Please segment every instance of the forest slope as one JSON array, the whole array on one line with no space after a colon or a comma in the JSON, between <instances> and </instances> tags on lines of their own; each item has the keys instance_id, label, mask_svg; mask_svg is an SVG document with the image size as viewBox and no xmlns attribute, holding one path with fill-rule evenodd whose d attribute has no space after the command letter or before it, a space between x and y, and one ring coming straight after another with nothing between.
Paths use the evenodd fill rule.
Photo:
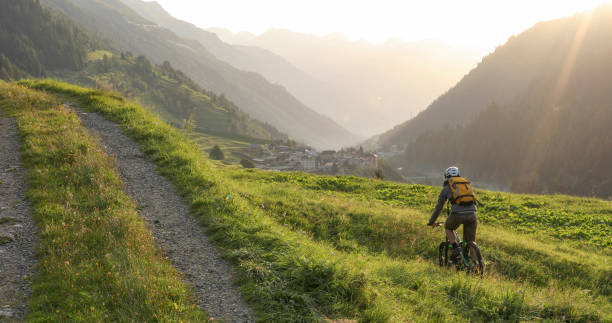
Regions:
<instances>
[{"instance_id":1,"label":"forest slope","mask_svg":"<svg viewBox=\"0 0 612 323\"><path fill-rule=\"evenodd\" d=\"M604 102L610 92L608 88L612 62L608 59L612 51L612 45L608 40L612 32L612 6L608 5L594 11L546 22L541 22L520 34L510 38L506 44L497 48L491 55L484 57L480 63L456 85L437 99L425 110L412 119L380 136L379 145L404 144L409 142L425 131L430 131L442 128L446 125L464 124L472 119L492 102L504 107L517 105L549 108L566 106L578 100L594 103Z\"/></svg>"},{"instance_id":2,"label":"forest slope","mask_svg":"<svg viewBox=\"0 0 612 323\"><path fill-rule=\"evenodd\" d=\"M43 76L47 71L61 69L77 70L83 67L87 62L87 55L90 50L100 45L95 39L90 37L65 18L43 9L38 3L31 1L7 0L2 2L2 9L0 13L0 79L14 79L29 75L36 76Z\"/></svg>"},{"instance_id":3,"label":"forest slope","mask_svg":"<svg viewBox=\"0 0 612 323\"><path fill-rule=\"evenodd\" d=\"M41 7L38 2L32 0L10 1L5 4L1 13L0 32L0 79L18 79L23 77L49 75L92 87L117 90L129 97L139 99L165 118L165 120L179 127L184 127L188 124L191 129L216 133L242 135L267 140L284 139L288 137L269 125L249 117L224 96L203 89L183 73L173 68L169 62L165 62L161 65L152 64L145 56L133 57L128 53L122 53L90 34L66 17L53 10Z\"/></svg>"},{"instance_id":4,"label":"forest slope","mask_svg":"<svg viewBox=\"0 0 612 323\"><path fill-rule=\"evenodd\" d=\"M268 124L255 120L244 113L223 95L219 95L203 89L183 73L173 68L169 62L165 62L161 65L151 64L145 56L132 57L128 54L113 55L107 52L103 58L92 61L81 71L60 74L62 78L81 85L100 88L116 90L128 97L138 99L164 118L168 122L176 126L209 133L242 135L267 140L278 140L287 139L287 136Z\"/></svg>"},{"instance_id":5,"label":"forest slope","mask_svg":"<svg viewBox=\"0 0 612 323\"><path fill-rule=\"evenodd\" d=\"M411 170L438 171L452 164L458 165L474 180L502 185L518 192L553 193L557 192L575 195L608 197L612 196L612 153L612 138L609 126L612 120L612 44L609 40L612 35L612 6L607 5L594 11L539 24L510 40L488 57L456 86L433 103L429 108L414 119L381 136L380 145L408 144L406 153L395 160L395 165Z\"/></svg>"}]
</instances>

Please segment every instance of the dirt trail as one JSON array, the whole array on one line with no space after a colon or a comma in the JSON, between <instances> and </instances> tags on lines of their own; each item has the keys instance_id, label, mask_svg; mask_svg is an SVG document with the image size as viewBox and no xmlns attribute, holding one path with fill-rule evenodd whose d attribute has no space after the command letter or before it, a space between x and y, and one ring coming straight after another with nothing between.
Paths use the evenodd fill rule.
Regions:
<instances>
[{"instance_id":1,"label":"dirt trail","mask_svg":"<svg viewBox=\"0 0 612 323\"><path fill-rule=\"evenodd\" d=\"M26 173L21 164L19 148L20 143L15 119L3 117L0 112L0 321L11 320L20 321L28 310L28 301L31 291L30 279L33 273L35 264L34 249L37 242L37 231L36 226L30 214L30 209L24 198L25 186L25 177Z\"/></svg>"},{"instance_id":2,"label":"dirt trail","mask_svg":"<svg viewBox=\"0 0 612 323\"><path fill-rule=\"evenodd\" d=\"M94 113L77 112L83 124L93 134L99 138L108 153L116 157L118 168L127 192L138 204L139 213L146 221L156 240L176 268L182 272L186 281L193 287L199 305L215 319L222 319L232 322L254 322L254 315L242 300L241 293L233 284L233 269L221 258L217 249L213 246L196 220L191 216L188 208L171 182L159 174L154 163L146 158L136 143L123 134L119 126Z\"/></svg>"}]
</instances>

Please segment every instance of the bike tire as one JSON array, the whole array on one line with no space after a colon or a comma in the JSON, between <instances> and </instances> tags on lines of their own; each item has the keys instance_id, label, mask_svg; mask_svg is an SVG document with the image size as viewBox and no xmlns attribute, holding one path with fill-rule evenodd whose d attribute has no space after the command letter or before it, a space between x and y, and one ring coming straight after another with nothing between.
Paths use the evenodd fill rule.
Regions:
<instances>
[{"instance_id":1,"label":"bike tire","mask_svg":"<svg viewBox=\"0 0 612 323\"><path fill-rule=\"evenodd\" d=\"M445 267L449 266L449 261L450 253L449 246L447 242L443 242L439 245L438 252L438 256L439 264L441 267Z\"/></svg>"},{"instance_id":2,"label":"bike tire","mask_svg":"<svg viewBox=\"0 0 612 323\"><path fill-rule=\"evenodd\" d=\"M484 272L484 266L483 262L482 255L477 245L473 242L469 242L466 247L465 253L470 264L470 268L469 272L479 276L483 276ZM471 251L474 250L474 252Z\"/></svg>"}]
</instances>

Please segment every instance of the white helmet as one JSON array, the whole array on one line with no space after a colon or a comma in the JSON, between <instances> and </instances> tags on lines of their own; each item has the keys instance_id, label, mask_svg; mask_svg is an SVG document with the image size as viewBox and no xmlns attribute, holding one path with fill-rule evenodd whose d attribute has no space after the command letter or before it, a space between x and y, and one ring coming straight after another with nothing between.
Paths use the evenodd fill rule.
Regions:
<instances>
[{"instance_id":1,"label":"white helmet","mask_svg":"<svg viewBox=\"0 0 612 323\"><path fill-rule=\"evenodd\" d=\"M444 177L445 179L449 179L451 177L456 177L460 176L460 172L458 168L459 167L452 166L448 168L447 168L444 173Z\"/></svg>"}]
</instances>

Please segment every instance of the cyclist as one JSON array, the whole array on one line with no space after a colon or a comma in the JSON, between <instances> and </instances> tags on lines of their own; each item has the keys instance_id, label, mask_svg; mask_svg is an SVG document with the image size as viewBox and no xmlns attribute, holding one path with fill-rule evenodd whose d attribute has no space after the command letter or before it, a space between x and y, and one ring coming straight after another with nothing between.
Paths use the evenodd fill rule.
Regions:
<instances>
[{"instance_id":1,"label":"cyclist","mask_svg":"<svg viewBox=\"0 0 612 323\"><path fill-rule=\"evenodd\" d=\"M443 188L439 196L437 204L428 223L431 226L436 226L435 222L442 210L447 200L451 202L452 205L450 213L444 225L447 237L453 248L451 256L451 261L455 262L457 257L461 253L461 249L458 244L454 232L463 223L464 239L468 244L471 240L475 245L478 218L476 214L477 209L476 204L476 199L472 192L470 182L460 177L460 172L457 167L451 166L444 173L444 180ZM462 181L456 184L465 184L459 190L455 184L452 190L449 181L455 183L457 179L452 178L461 178Z\"/></svg>"}]
</instances>

